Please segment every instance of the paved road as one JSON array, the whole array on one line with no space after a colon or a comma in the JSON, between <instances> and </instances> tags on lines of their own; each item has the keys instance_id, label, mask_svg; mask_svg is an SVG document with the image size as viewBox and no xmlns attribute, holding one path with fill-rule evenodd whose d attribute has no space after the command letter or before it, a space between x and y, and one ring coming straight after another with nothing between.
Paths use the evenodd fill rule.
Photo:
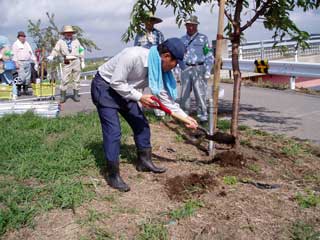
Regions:
<instances>
[{"instance_id":1,"label":"paved road","mask_svg":"<svg viewBox=\"0 0 320 240\"><path fill-rule=\"evenodd\" d=\"M310 140L320 144L320 96L315 96L298 93L290 91L284 91L243 86L241 94L240 124L245 124L251 127L277 133L282 133L287 135ZM62 116L79 112L85 112L94 110L95 108L91 101L89 92L90 86L90 81L82 81L81 88L81 103L75 103L72 99L68 99L66 103L62 105L61 117ZM231 113L232 99L232 84L221 84L225 91L225 97L220 102L219 111L226 113Z\"/></svg>"},{"instance_id":2,"label":"paved road","mask_svg":"<svg viewBox=\"0 0 320 240\"><path fill-rule=\"evenodd\" d=\"M287 91L268 89L253 87L242 87L241 94L240 122L249 126L260 129L272 132L281 133L302 139L308 139L320 144L320 96L314 96L293 92L289 90ZM232 104L232 84L222 84L222 86L225 90L225 96L220 105L221 111L230 112Z\"/></svg>"}]
</instances>

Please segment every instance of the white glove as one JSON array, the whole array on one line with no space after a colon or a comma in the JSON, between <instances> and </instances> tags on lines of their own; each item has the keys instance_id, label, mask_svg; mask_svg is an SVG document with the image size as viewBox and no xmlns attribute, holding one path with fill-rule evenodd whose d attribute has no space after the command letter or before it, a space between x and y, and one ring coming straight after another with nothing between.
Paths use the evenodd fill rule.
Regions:
<instances>
[{"instance_id":1,"label":"white glove","mask_svg":"<svg viewBox=\"0 0 320 240\"><path fill-rule=\"evenodd\" d=\"M206 72L204 76L206 80L207 79L210 79L211 75L210 72Z\"/></svg>"},{"instance_id":2,"label":"white glove","mask_svg":"<svg viewBox=\"0 0 320 240\"><path fill-rule=\"evenodd\" d=\"M83 60L81 63L81 68L84 69L85 67L85 62Z\"/></svg>"},{"instance_id":3,"label":"white glove","mask_svg":"<svg viewBox=\"0 0 320 240\"><path fill-rule=\"evenodd\" d=\"M38 67L39 67L37 63L34 65L34 70L37 71L38 71Z\"/></svg>"},{"instance_id":4,"label":"white glove","mask_svg":"<svg viewBox=\"0 0 320 240\"><path fill-rule=\"evenodd\" d=\"M50 56L47 57L48 62L49 61L53 61L54 57L50 55Z\"/></svg>"}]
</instances>

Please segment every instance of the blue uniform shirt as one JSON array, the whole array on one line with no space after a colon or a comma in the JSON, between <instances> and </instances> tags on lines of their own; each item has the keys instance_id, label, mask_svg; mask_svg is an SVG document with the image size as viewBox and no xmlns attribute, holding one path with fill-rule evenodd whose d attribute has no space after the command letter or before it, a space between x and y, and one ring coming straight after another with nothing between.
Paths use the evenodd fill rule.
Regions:
<instances>
[{"instance_id":1,"label":"blue uniform shirt","mask_svg":"<svg viewBox=\"0 0 320 240\"><path fill-rule=\"evenodd\" d=\"M186 65L192 65L203 64L205 65L207 74L210 73L213 62L213 56L212 51L208 52L205 56L204 52L204 48L207 44L208 47L208 40L207 36L198 32L193 35L194 36L189 36L188 34L184 35L181 39L184 44L185 44L187 51L184 57L184 61Z\"/></svg>"},{"instance_id":2,"label":"blue uniform shirt","mask_svg":"<svg viewBox=\"0 0 320 240\"><path fill-rule=\"evenodd\" d=\"M164 35L158 30L154 28L151 33L147 33L147 32L140 34L136 35L134 42L134 46L139 46L144 47L149 49L153 46L161 44L163 41L164 43Z\"/></svg>"}]
</instances>

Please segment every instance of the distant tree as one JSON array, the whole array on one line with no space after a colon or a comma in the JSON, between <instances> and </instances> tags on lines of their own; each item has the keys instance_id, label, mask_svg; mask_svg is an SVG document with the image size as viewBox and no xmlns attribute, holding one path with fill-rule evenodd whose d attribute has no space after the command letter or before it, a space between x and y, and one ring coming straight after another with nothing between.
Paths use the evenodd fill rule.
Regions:
<instances>
[{"instance_id":1,"label":"distant tree","mask_svg":"<svg viewBox=\"0 0 320 240\"><path fill-rule=\"evenodd\" d=\"M240 40L245 31L255 23L258 19L262 21L265 28L274 31L273 38L277 41L281 41L284 37L288 36L293 40L297 41L298 44L304 48L308 46L306 41L309 37L309 33L300 30L290 17L290 13L300 8L303 12L319 8L320 0L233 0L226 0L225 16L229 19L226 28L227 39L230 39L232 46L232 62L234 83L233 98L233 104L231 132L238 140L238 125L240 98L241 76L239 65L239 52ZM205 3L210 4L212 9L215 3L219 4L219 0L190 0L186 1L174 0L137 0L131 12L131 21L126 33L122 36L124 41L128 41L133 38L135 32L141 29L141 21L143 14L146 10L150 10L154 13L159 5L167 7L172 6L177 24L180 26L184 19L195 11L195 6ZM253 16L247 20L245 16Z\"/></svg>"},{"instance_id":2,"label":"distant tree","mask_svg":"<svg viewBox=\"0 0 320 240\"><path fill-rule=\"evenodd\" d=\"M46 52L51 52L52 48L53 48L60 37L60 31L56 24L55 23L54 14L50 14L47 12L46 14L48 18L49 22L49 25L45 27L41 27L41 21L40 19L35 22L28 20L28 30L27 30L29 34L33 39L36 45L39 49L45 48ZM85 49L90 52L94 49L96 50L100 50L96 44L91 40L84 37L84 31L78 26L72 26L75 30L75 35Z\"/></svg>"}]
</instances>

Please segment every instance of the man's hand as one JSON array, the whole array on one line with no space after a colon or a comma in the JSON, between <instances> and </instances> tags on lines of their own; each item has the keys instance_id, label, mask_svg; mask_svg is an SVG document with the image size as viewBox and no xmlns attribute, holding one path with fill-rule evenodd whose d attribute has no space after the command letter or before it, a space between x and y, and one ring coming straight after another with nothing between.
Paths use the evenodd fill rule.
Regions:
<instances>
[{"instance_id":1,"label":"man's hand","mask_svg":"<svg viewBox=\"0 0 320 240\"><path fill-rule=\"evenodd\" d=\"M151 106L149 105L154 105L154 100L153 100L150 98L154 95L149 94L145 94L143 95L142 95L139 101L140 101L143 106L148 108L149 107Z\"/></svg>"},{"instance_id":2,"label":"man's hand","mask_svg":"<svg viewBox=\"0 0 320 240\"><path fill-rule=\"evenodd\" d=\"M187 126L185 127L192 129L197 129L198 125L197 121L193 118L189 116L187 118L189 121L189 123L184 125Z\"/></svg>"}]
</instances>

